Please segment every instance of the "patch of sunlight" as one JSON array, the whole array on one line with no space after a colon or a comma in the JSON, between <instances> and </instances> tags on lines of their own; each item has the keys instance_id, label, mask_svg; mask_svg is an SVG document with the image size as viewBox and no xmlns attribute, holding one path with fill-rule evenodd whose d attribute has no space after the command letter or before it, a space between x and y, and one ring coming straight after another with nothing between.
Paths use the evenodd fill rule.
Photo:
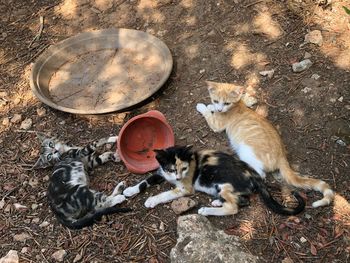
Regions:
<instances>
[{"instance_id":1,"label":"patch of sunlight","mask_svg":"<svg viewBox=\"0 0 350 263\"><path fill-rule=\"evenodd\" d=\"M194 44L190 45L185 48L185 52L188 57L192 59L198 56L199 54L199 45L197 44Z\"/></svg>"},{"instance_id":2,"label":"patch of sunlight","mask_svg":"<svg viewBox=\"0 0 350 263\"><path fill-rule=\"evenodd\" d=\"M196 1L194 0L181 0L180 6L181 5L186 8L192 8L194 5Z\"/></svg>"},{"instance_id":3,"label":"patch of sunlight","mask_svg":"<svg viewBox=\"0 0 350 263\"><path fill-rule=\"evenodd\" d=\"M343 69L349 70L350 68L350 48L345 48L345 50L341 50L337 47L321 47L321 51L323 52L325 56L330 58L337 66Z\"/></svg>"},{"instance_id":4,"label":"patch of sunlight","mask_svg":"<svg viewBox=\"0 0 350 263\"><path fill-rule=\"evenodd\" d=\"M281 36L283 32L278 22L274 21L272 18L270 13L266 12L262 12L257 15L253 21L254 29L255 32L264 34L265 35L271 39L276 39Z\"/></svg>"},{"instance_id":5,"label":"patch of sunlight","mask_svg":"<svg viewBox=\"0 0 350 263\"><path fill-rule=\"evenodd\" d=\"M233 27L235 34L236 35L241 35L246 34L251 32L251 25L248 23L240 23L242 24L238 24Z\"/></svg>"},{"instance_id":6,"label":"patch of sunlight","mask_svg":"<svg viewBox=\"0 0 350 263\"><path fill-rule=\"evenodd\" d=\"M230 42L226 48L226 49L232 51L231 65L236 69L243 69L243 68L253 64L258 65L267 61L267 58L265 54L257 52L255 53L250 51L247 46L243 43L237 42Z\"/></svg>"},{"instance_id":7,"label":"patch of sunlight","mask_svg":"<svg viewBox=\"0 0 350 263\"><path fill-rule=\"evenodd\" d=\"M55 7L55 12L61 15L66 19L70 19L74 17L75 16L77 12L77 8L78 4L76 0L64 0L62 4L60 4L56 9Z\"/></svg>"},{"instance_id":8,"label":"patch of sunlight","mask_svg":"<svg viewBox=\"0 0 350 263\"><path fill-rule=\"evenodd\" d=\"M151 22L150 21L157 23L163 23L165 20L165 16L158 10L157 9L157 1L149 0L140 0L138 4L137 9L138 13L144 17L145 21Z\"/></svg>"},{"instance_id":9,"label":"patch of sunlight","mask_svg":"<svg viewBox=\"0 0 350 263\"><path fill-rule=\"evenodd\" d=\"M248 87L255 88L260 82L260 78L256 72L251 72L247 74L246 77L245 85L243 86Z\"/></svg>"},{"instance_id":10,"label":"patch of sunlight","mask_svg":"<svg viewBox=\"0 0 350 263\"><path fill-rule=\"evenodd\" d=\"M197 18L194 16L187 18L185 22L188 26L195 26L197 23Z\"/></svg>"},{"instance_id":11,"label":"patch of sunlight","mask_svg":"<svg viewBox=\"0 0 350 263\"><path fill-rule=\"evenodd\" d=\"M335 218L340 221L349 226L350 226L350 205L348 201L345 198L338 194L335 194L333 211L334 213Z\"/></svg>"}]
</instances>

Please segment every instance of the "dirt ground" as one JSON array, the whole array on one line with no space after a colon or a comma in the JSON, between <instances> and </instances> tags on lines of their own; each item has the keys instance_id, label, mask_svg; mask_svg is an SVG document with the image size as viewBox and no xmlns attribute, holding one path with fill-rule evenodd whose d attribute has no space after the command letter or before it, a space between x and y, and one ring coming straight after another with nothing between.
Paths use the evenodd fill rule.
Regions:
<instances>
[{"instance_id":1,"label":"dirt ground","mask_svg":"<svg viewBox=\"0 0 350 263\"><path fill-rule=\"evenodd\" d=\"M310 207L312 201L320 197L319 193L303 191L308 205L305 212L295 217L282 217L269 212L257 197L252 198L251 207L244 208L234 217L209 218L213 224L227 233L241 237L245 250L260 257L262 262L348 262L350 249L349 229L350 221L349 147L350 143L349 121L350 101L350 18L341 6L350 4L345 1L335 1L329 6L321 3L331 1L313 1L177 0L122 0L118 1L98 0L2 0L0 4L0 133L0 237L1 243L0 258L12 249L18 251L20 262L54 262L52 255L61 248L67 252L63 262L169 262L169 252L176 242L176 215L167 204L149 210L142 205L147 197L171 186L165 184L151 189L144 194L130 200L124 205L134 208L131 214L114 215L93 227L79 231L70 231L58 224L48 207L45 195L50 170L28 170L38 157L39 144L34 133L20 130L21 121L30 118L29 131L42 131L80 146L100 137L118 133L123 123L133 116L151 109L157 109L163 112L174 129L177 144L194 144L197 149L212 148L230 151L225 134L214 134L195 110L196 102L209 102L204 80L241 83L258 99L258 105L266 107L269 120L277 126L286 145L290 161L300 173L326 180L338 194L333 205L315 209ZM139 29L155 35L167 44L174 58L173 72L162 90L138 108L127 112L96 116L78 116L53 110L36 99L30 90L29 79L31 64L48 47L77 33L110 27ZM123 164L109 164L98 169L92 179L92 188L108 192L120 181L125 179L129 186L145 176L129 174ZM309 44L301 45L309 30L320 30L323 37L323 45ZM313 64L310 68L300 73L293 73L291 64L303 59L307 51ZM211 198L203 194L195 194L200 206L208 204ZM39 31L39 17L44 16L44 27L39 39L32 41ZM258 72L272 69L276 70L272 78L261 76Z\"/></svg>"}]
</instances>

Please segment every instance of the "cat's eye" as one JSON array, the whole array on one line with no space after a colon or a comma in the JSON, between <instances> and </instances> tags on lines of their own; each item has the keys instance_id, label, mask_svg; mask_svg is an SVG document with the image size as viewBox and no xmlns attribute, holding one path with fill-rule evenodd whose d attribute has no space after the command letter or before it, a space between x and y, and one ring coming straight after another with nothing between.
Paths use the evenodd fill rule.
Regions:
<instances>
[{"instance_id":1,"label":"cat's eye","mask_svg":"<svg viewBox=\"0 0 350 263\"><path fill-rule=\"evenodd\" d=\"M51 153L47 155L47 159L49 162L52 158L52 154Z\"/></svg>"},{"instance_id":2,"label":"cat's eye","mask_svg":"<svg viewBox=\"0 0 350 263\"><path fill-rule=\"evenodd\" d=\"M217 100L213 100L214 103L219 103L219 101Z\"/></svg>"},{"instance_id":3,"label":"cat's eye","mask_svg":"<svg viewBox=\"0 0 350 263\"><path fill-rule=\"evenodd\" d=\"M224 105L227 106L231 104L232 103L226 102L225 101Z\"/></svg>"},{"instance_id":4,"label":"cat's eye","mask_svg":"<svg viewBox=\"0 0 350 263\"><path fill-rule=\"evenodd\" d=\"M52 148L54 148L54 144L51 140L49 143L49 147Z\"/></svg>"},{"instance_id":5,"label":"cat's eye","mask_svg":"<svg viewBox=\"0 0 350 263\"><path fill-rule=\"evenodd\" d=\"M183 167L182 170L182 171L186 171L187 169L187 167Z\"/></svg>"}]
</instances>

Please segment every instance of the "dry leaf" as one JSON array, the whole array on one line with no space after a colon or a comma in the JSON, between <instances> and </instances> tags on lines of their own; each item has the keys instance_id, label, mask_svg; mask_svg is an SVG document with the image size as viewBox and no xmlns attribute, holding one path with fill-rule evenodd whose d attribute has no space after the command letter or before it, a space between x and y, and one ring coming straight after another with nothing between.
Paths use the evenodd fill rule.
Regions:
<instances>
[{"instance_id":1,"label":"dry leaf","mask_svg":"<svg viewBox=\"0 0 350 263\"><path fill-rule=\"evenodd\" d=\"M317 251L316 247L312 244L310 244L310 251L312 255L316 256L317 255Z\"/></svg>"}]
</instances>

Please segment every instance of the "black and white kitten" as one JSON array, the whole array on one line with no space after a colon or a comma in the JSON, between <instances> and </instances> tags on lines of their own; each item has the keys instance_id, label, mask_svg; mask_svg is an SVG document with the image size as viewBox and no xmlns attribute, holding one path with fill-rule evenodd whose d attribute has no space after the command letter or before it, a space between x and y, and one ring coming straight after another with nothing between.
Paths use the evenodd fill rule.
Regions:
<instances>
[{"instance_id":1,"label":"black and white kitten","mask_svg":"<svg viewBox=\"0 0 350 263\"><path fill-rule=\"evenodd\" d=\"M124 189L124 182L120 182L115 188L112 194L108 196L100 192L89 189L88 184L88 172L98 165L101 165L109 161L116 162L120 160L118 154L113 152L105 152L100 155L95 154L95 149L109 143L115 143L118 137L103 138L84 147L71 147L53 138L46 138L38 134L41 144L40 156L33 168L44 168L54 166L54 170L49 182L49 186L47 192L48 201L51 208L60 223L69 228L74 229L79 229L84 227L93 225L95 222L100 220L103 215L107 215L119 212L127 212L132 210L128 208L115 207L127 199L121 194Z\"/></svg>"},{"instance_id":2,"label":"black and white kitten","mask_svg":"<svg viewBox=\"0 0 350 263\"><path fill-rule=\"evenodd\" d=\"M288 208L278 203L271 195L262 179L257 172L244 162L240 160L235 154L228 154L223 152L211 150L197 151L192 151L190 147L176 146L161 150L156 150L156 157L160 165L158 171L147 179L142 181L136 185L125 189L123 193L127 198L139 193L151 185L160 183L165 180L175 185L175 189L161 193L155 196L149 197L145 203L145 207L152 208L159 204L168 202L183 196L193 194L195 190L204 192L217 198L210 204L214 207L203 207L198 210L198 214L215 216L232 215L238 213L238 207L249 204L249 195L256 192L259 193L267 207L276 213L284 215L294 215L303 211L305 207L305 202L301 196L296 192L293 193L298 202L298 206L294 208Z\"/></svg>"}]
</instances>

